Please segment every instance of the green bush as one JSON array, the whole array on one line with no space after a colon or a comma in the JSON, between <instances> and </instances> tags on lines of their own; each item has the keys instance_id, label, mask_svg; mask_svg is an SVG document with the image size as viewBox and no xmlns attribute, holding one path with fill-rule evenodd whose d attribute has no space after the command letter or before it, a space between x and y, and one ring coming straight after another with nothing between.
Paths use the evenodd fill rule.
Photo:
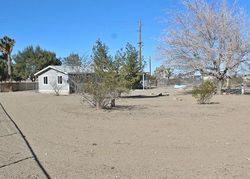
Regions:
<instances>
[{"instance_id":1,"label":"green bush","mask_svg":"<svg viewBox=\"0 0 250 179\"><path fill-rule=\"evenodd\" d=\"M193 90L192 91L192 96L196 99L199 104L204 104L209 103L211 99L216 91L216 87L214 83L210 81L206 81L204 82L200 85L198 86L194 86Z\"/></svg>"}]
</instances>

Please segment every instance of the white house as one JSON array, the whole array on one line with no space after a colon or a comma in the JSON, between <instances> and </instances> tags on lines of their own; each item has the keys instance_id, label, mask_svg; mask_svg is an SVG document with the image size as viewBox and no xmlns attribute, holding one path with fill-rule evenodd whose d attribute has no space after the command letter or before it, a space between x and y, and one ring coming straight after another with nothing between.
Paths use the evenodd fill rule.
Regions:
<instances>
[{"instance_id":1,"label":"white house","mask_svg":"<svg viewBox=\"0 0 250 179\"><path fill-rule=\"evenodd\" d=\"M196 70L195 72L194 70L193 78L197 80L203 79L202 78L202 73L201 75L200 71Z\"/></svg>"},{"instance_id":2,"label":"white house","mask_svg":"<svg viewBox=\"0 0 250 179\"><path fill-rule=\"evenodd\" d=\"M66 66L49 66L35 73L35 75L38 79L38 91L41 93L57 93L66 95L71 93L72 91L73 93L74 84L72 80L71 76L80 74L89 73L91 72L84 70L80 67Z\"/></svg>"}]
</instances>

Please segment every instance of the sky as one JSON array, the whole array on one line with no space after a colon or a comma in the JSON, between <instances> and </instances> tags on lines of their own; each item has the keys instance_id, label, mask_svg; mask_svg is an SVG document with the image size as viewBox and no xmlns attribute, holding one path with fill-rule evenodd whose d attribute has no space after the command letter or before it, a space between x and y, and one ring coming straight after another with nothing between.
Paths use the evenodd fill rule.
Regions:
<instances>
[{"instance_id":1,"label":"sky","mask_svg":"<svg viewBox=\"0 0 250 179\"><path fill-rule=\"evenodd\" d=\"M0 20L0 37L7 35L16 40L16 43L13 52L15 54L30 45L34 46L38 45L45 49L55 52L58 57L65 57L73 52L82 55L90 55L93 47L97 39L101 40L109 47L111 55L114 55L116 51L125 46L127 42L137 47L138 39L138 21L141 20L142 24L143 55L146 61L151 57L153 70L163 62L164 58L160 56L158 48L160 44L159 40L166 26L161 20L168 18L166 12L181 9L180 0L0 0L1 11ZM239 0L239 4L247 11L250 10L250 0ZM144 71L150 71L147 64Z\"/></svg>"}]
</instances>

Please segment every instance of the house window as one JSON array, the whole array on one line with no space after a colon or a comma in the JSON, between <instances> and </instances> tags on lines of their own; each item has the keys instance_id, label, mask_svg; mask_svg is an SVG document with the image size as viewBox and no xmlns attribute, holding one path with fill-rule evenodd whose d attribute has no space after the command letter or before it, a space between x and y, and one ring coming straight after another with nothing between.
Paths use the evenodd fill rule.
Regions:
<instances>
[{"instance_id":1,"label":"house window","mask_svg":"<svg viewBox=\"0 0 250 179\"><path fill-rule=\"evenodd\" d=\"M58 76L58 84L62 84L62 76Z\"/></svg>"},{"instance_id":2,"label":"house window","mask_svg":"<svg viewBox=\"0 0 250 179\"><path fill-rule=\"evenodd\" d=\"M44 84L48 84L48 77L46 77L48 76L44 77Z\"/></svg>"}]
</instances>

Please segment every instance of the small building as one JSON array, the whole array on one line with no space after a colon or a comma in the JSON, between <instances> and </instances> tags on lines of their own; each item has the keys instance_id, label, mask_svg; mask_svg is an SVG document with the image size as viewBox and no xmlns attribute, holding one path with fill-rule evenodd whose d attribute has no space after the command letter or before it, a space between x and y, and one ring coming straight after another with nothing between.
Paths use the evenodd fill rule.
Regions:
<instances>
[{"instance_id":1,"label":"small building","mask_svg":"<svg viewBox=\"0 0 250 179\"><path fill-rule=\"evenodd\" d=\"M200 71L195 71L193 75L193 78L196 80L201 80L202 78L202 73L201 75Z\"/></svg>"},{"instance_id":2,"label":"small building","mask_svg":"<svg viewBox=\"0 0 250 179\"><path fill-rule=\"evenodd\" d=\"M75 92L76 88L76 81L74 80L76 76L81 76L92 73L88 70L80 68L82 67L68 66L47 66L47 67L41 70L36 73L35 74L38 80L38 91L41 93L54 93L66 95ZM77 82L79 83L83 83L83 81L82 80ZM76 78L78 79L84 79L82 78Z\"/></svg>"}]
</instances>

